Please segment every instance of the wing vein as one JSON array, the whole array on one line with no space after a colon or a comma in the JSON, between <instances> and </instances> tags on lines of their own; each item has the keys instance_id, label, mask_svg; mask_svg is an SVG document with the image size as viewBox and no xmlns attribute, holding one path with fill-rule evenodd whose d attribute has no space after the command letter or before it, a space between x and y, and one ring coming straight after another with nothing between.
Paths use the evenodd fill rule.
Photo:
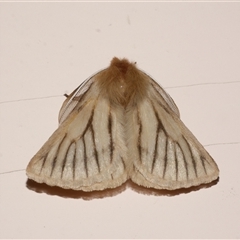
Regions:
<instances>
[{"instance_id":1,"label":"wing vein","mask_svg":"<svg viewBox=\"0 0 240 240\"><path fill-rule=\"evenodd\" d=\"M87 93L91 88L93 83L91 83L86 91L79 96L76 97L77 93L78 95L79 88L80 90L82 83L77 89L73 90L77 92L69 99L69 100L64 108L65 109L61 109L60 112L59 122L61 123L66 120L67 116L71 113L76 110L77 106L81 105L80 106L78 110L79 112L81 108L82 110L83 105L80 104L84 99ZM65 117L65 115L69 108L70 108L69 112ZM78 88L78 92L77 90Z\"/></svg>"},{"instance_id":2,"label":"wing vein","mask_svg":"<svg viewBox=\"0 0 240 240\"><path fill-rule=\"evenodd\" d=\"M83 139L83 156L84 160L83 158L84 162L84 169L87 177L88 179L88 169L87 160L86 145L84 135L82 139Z\"/></svg>"},{"instance_id":3,"label":"wing vein","mask_svg":"<svg viewBox=\"0 0 240 240\"><path fill-rule=\"evenodd\" d=\"M154 152L152 161L152 165L151 172L153 173L154 168L156 160L156 158L158 154L158 140L160 125L158 121L158 124L156 134L155 141Z\"/></svg>"},{"instance_id":4,"label":"wing vein","mask_svg":"<svg viewBox=\"0 0 240 240\"><path fill-rule=\"evenodd\" d=\"M60 148L61 148L61 146L65 139L67 134L66 133L58 146L58 148L55 155L54 159L52 163L52 167L51 171L50 176L51 177L55 168L56 162Z\"/></svg>"},{"instance_id":5,"label":"wing vein","mask_svg":"<svg viewBox=\"0 0 240 240\"><path fill-rule=\"evenodd\" d=\"M111 108L109 108L108 123L108 128L109 138L110 144L109 142L110 148L110 163L112 163L113 159L113 155L114 147L113 143L112 128L112 121Z\"/></svg>"},{"instance_id":6,"label":"wing vein","mask_svg":"<svg viewBox=\"0 0 240 240\"><path fill-rule=\"evenodd\" d=\"M80 103L84 100L85 97L88 92L88 90L89 92L93 84L92 82L89 86L89 88L81 95L76 97L77 91L75 95L75 96L72 97L72 101L76 101L77 102L73 109L72 110L73 112L78 105Z\"/></svg>"},{"instance_id":7,"label":"wing vein","mask_svg":"<svg viewBox=\"0 0 240 240\"><path fill-rule=\"evenodd\" d=\"M186 175L187 179L189 179L188 166L188 162L187 164L186 158L184 152L179 144L180 143L176 143L182 153L184 164L184 166L186 171Z\"/></svg>"},{"instance_id":8,"label":"wing vein","mask_svg":"<svg viewBox=\"0 0 240 240\"><path fill-rule=\"evenodd\" d=\"M92 109L91 115L89 119L83 132L80 138L84 136L90 126L91 126L93 118L95 107Z\"/></svg>"},{"instance_id":9,"label":"wing vein","mask_svg":"<svg viewBox=\"0 0 240 240\"><path fill-rule=\"evenodd\" d=\"M205 161L206 159L204 157L200 156L201 162L204 169L205 174L207 175L207 170L205 165Z\"/></svg>"},{"instance_id":10,"label":"wing vein","mask_svg":"<svg viewBox=\"0 0 240 240\"><path fill-rule=\"evenodd\" d=\"M137 120L139 127L138 135L137 146L139 155L139 159L142 164L142 149L141 145L142 139L142 125L141 120L139 114L139 110L138 108L137 115Z\"/></svg>"},{"instance_id":11,"label":"wing vein","mask_svg":"<svg viewBox=\"0 0 240 240\"><path fill-rule=\"evenodd\" d=\"M178 167L177 154L175 144L176 144L175 141L173 145L174 149L174 157L175 161L176 173L176 181L178 181Z\"/></svg>"},{"instance_id":12,"label":"wing vein","mask_svg":"<svg viewBox=\"0 0 240 240\"><path fill-rule=\"evenodd\" d=\"M165 147L165 150L164 163L163 178L165 178L166 171L168 162L168 158L167 155L168 157L167 151L168 153L168 139L167 139Z\"/></svg>"},{"instance_id":13,"label":"wing vein","mask_svg":"<svg viewBox=\"0 0 240 240\"><path fill-rule=\"evenodd\" d=\"M173 113L169 111L169 107L168 109L164 104L163 106L162 102L157 99L156 100L158 103L167 113L171 114ZM152 86L157 95L166 103L168 103L166 101L156 88L152 82L151 84ZM173 112L174 112L171 106L168 104L168 105ZM152 80L155 82L153 79Z\"/></svg>"},{"instance_id":14,"label":"wing vein","mask_svg":"<svg viewBox=\"0 0 240 240\"><path fill-rule=\"evenodd\" d=\"M73 180L75 180L75 176L76 166L76 150L77 146L76 148L77 144L75 141L75 146L73 158L72 167L73 176Z\"/></svg>"},{"instance_id":15,"label":"wing vein","mask_svg":"<svg viewBox=\"0 0 240 240\"><path fill-rule=\"evenodd\" d=\"M157 120L157 127L155 141L154 152L152 161L152 165L151 172L153 173L154 168L156 160L157 154L158 156L158 151L157 149L158 145L158 141L159 133L160 129L162 129L166 136L166 137L168 136L166 130L165 130L163 125L158 115L158 113L154 106L153 102L150 100L152 107L154 111L155 116Z\"/></svg>"},{"instance_id":16,"label":"wing vein","mask_svg":"<svg viewBox=\"0 0 240 240\"><path fill-rule=\"evenodd\" d=\"M62 164L61 177L62 179L64 171L67 159L67 157L70 147L71 149L72 144L74 144L74 141L72 141L71 144L69 144L68 148L65 155L64 160Z\"/></svg>"},{"instance_id":17,"label":"wing vein","mask_svg":"<svg viewBox=\"0 0 240 240\"><path fill-rule=\"evenodd\" d=\"M182 135L182 136L184 140L185 141L190 153L193 166L196 177L198 177L196 163L196 161L192 152L191 146L189 144L185 137Z\"/></svg>"},{"instance_id":18,"label":"wing vein","mask_svg":"<svg viewBox=\"0 0 240 240\"><path fill-rule=\"evenodd\" d=\"M93 126L91 123L90 128L91 133L93 144L93 148L95 149L93 149L96 162L98 169L99 174L100 172L100 166L98 152L96 148L95 136Z\"/></svg>"}]
</instances>

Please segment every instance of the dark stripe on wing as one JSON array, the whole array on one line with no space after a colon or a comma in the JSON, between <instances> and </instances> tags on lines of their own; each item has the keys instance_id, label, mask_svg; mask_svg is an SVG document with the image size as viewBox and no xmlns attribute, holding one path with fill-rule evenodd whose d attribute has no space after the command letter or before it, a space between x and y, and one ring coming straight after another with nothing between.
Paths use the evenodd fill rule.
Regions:
<instances>
[{"instance_id":1,"label":"dark stripe on wing","mask_svg":"<svg viewBox=\"0 0 240 240\"><path fill-rule=\"evenodd\" d=\"M168 137L167 133L158 115L157 111L154 106L153 102L150 100L152 107L154 111L155 116L157 120L157 127L155 139L155 144L153 157L152 161L152 165L151 172L153 172L156 160L158 156L158 147L157 149L158 145L158 139L160 130L163 130L164 134L165 132L166 137Z\"/></svg>"},{"instance_id":2,"label":"dark stripe on wing","mask_svg":"<svg viewBox=\"0 0 240 240\"><path fill-rule=\"evenodd\" d=\"M91 125L93 120L93 118L95 107L92 109L91 115L89 119L83 132L80 138L82 138L85 134Z\"/></svg>"},{"instance_id":3,"label":"dark stripe on wing","mask_svg":"<svg viewBox=\"0 0 240 240\"><path fill-rule=\"evenodd\" d=\"M87 179L88 177L88 169L87 160L86 145L85 140L83 135L82 141L83 139L83 156L84 160L83 158L84 162L84 168L86 175Z\"/></svg>"},{"instance_id":4,"label":"dark stripe on wing","mask_svg":"<svg viewBox=\"0 0 240 240\"><path fill-rule=\"evenodd\" d=\"M95 108L95 106L92 110L91 115L82 134L80 138L82 138L83 142L83 146L84 150L83 148L84 162L84 166L87 178L88 176L88 169L87 160L86 145L84 137L87 131L90 127L92 124L94 114Z\"/></svg>"},{"instance_id":5,"label":"dark stripe on wing","mask_svg":"<svg viewBox=\"0 0 240 240\"><path fill-rule=\"evenodd\" d=\"M207 174L207 170L205 164L206 159L204 157L200 156L201 162L204 169L206 176Z\"/></svg>"},{"instance_id":6,"label":"dark stripe on wing","mask_svg":"<svg viewBox=\"0 0 240 240\"><path fill-rule=\"evenodd\" d=\"M159 134L160 126L159 122L158 122L156 134L155 139L154 153L153 155L152 164L151 173L153 173L154 168L157 156L158 156L158 138Z\"/></svg>"},{"instance_id":7,"label":"dark stripe on wing","mask_svg":"<svg viewBox=\"0 0 240 240\"><path fill-rule=\"evenodd\" d=\"M188 162L187 164L186 158L184 154L184 152L179 144L180 143L176 143L176 144L179 148L182 154L184 162L184 166L185 166L187 181L189 179L188 166Z\"/></svg>"},{"instance_id":8,"label":"dark stripe on wing","mask_svg":"<svg viewBox=\"0 0 240 240\"><path fill-rule=\"evenodd\" d=\"M176 176L176 181L178 181L178 167L177 154L175 143L176 145L175 141L173 147L174 145L174 154L175 162Z\"/></svg>"},{"instance_id":9,"label":"dark stripe on wing","mask_svg":"<svg viewBox=\"0 0 240 240\"><path fill-rule=\"evenodd\" d=\"M47 156L46 154L43 158L42 165L40 170L39 175L41 174L42 170L44 167L46 160L48 156L48 152L49 153L48 151ZM41 159L42 159L42 158L41 157Z\"/></svg>"},{"instance_id":10,"label":"dark stripe on wing","mask_svg":"<svg viewBox=\"0 0 240 240\"><path fill-rule=\"evenodd\" d=\"M112 163L113 159L114 146L113 143L112 128L112 119L111 112L111 108L109 109L108 122L108 127L109 139L110 143L109 141L110 155L110 163Z\"/></svg>"},{"instance_id":11,"label":"dark stripe on wing","mask_svg":"<svg viewBox=\"0 0 240 240\"><path fill-rule=\"evenodd\" d=\"M142 164L142 150L141 146L142 136L142 125L141 120L139 114L139 109L137 112L137 120L139 128L138 135L137 146L139 155L139 159Z\"/></svg>"},{"instance_id":12,"label":"dark stripe on wing","mask_svg":"<svg viewBox=\"0 0 240 240\"><path fill-rule=\"evenodd\" d=\"M76 94L73 94L73 97L71 97L66 105L65 109L61 113L61 119L60 117L59 122L62 122L62 118L69 107L70 106L72 105L73 106L71 112L72 112L77 109L79 112L82 109L85 104L83 105L79 104L82 102L83 102L87 94L91 88L93 84L92 82L89 86L89 87L84 93L79 96L75 97L74 95L78 94L77 93L76 91ZM66 117L64 117L64 120L66 120ZM75 91L78 89L73 90ZM69 112L68 116L70 114Z\"/></svg>"},{"instance_id":13,"label":"dark stripe on wing","mask_svg":"<svg viewBox=\"0 0 240 240\"><path fill-rule=\"evenodd\" d=\"M121 156L121 160L123 165L124 171L126 170L126 166L124 161L122 157Z\"/></svg>"},{"instance_id":14,"label":"dark stripe on wing","mask_svg":"<svg viewBox=\"0 0 240 240\"><path fill-rule=\"evenodd\" d=\"M41 170L40 169L39 176L41 174L42 170L44 167L46 160L48 156L49 152L44 156L42 163ZM55 155L55 157L58 152L59 146L58 148ZM65 137L64 135L64 137L63 140ZM60 144L61 144L61 143L60 142ZM41 159L42 159L42 158L41 157Z\"/></svg>"},{"instance_id":15,"label":"dark stripe on wing","mask_svg":"<svg viewBox=\"0 0 240 240\"><path fill-rule=\"evenodd\" d=\"M58 156L59 150L61 147L61 146L65 139L67 134L65 134L59 145L54 158L52 163L52 167L51 171L50 176L51 177L55 168L56 162Z\"/></svg>"},{"instance_id":16,"label":"dark stripe on wing","mask_svg":"<svg viewBox=\"0 0 240 240\"><path fill-rule=\"evenodd\" d=\"M168 151L168 138L166 141L165 149L164 164L163 174L163 178L165 178L166 171L168 162L168 153L167 155Z\"/></svg>"},{"instance_id":17,"label":"dark stripe on wing","mask_svg":"<svg viewBox=\"0 0 240 240\"><path fill-rule=\"evenodd\" d=\"M168 108L164 105L156 98L155 101L157 101L157 102L167 113L172 114L172 111L169 111L169 109L173 110L170 108L172 107ZM152 82L151 85L155 91L158 96L165 102L167 102L165 100L156 88ZM153 79L152 80L155 82Z\"/></svg>"},{"instance_id":18,"label":"dark stripe on wing","mask_svg":"<svg viewBox=\"0 0 240 240\"><path fill-rule=\"evenodd\" d=\"M76 154L77 146L76 148L77 144L75 141L74 157L73 155L72 168L73 176L73 180L75 180L75 176L76 164Z\"/></svg>"},{"instance_id":19,"label":"dark stripe on wing","mask_svg":"<svg viewBox=\"0 0 240 240\"><path fill-rule=\"evenodd\" d=\"M63 163L62 163L61 178L63 177L63 174L67 159L67 156L70 149L73 144L75 144L75 141L74 141L70 144L69 145L69 146L66 152ZM75 151L76 147L75 146L74 151L74 156L72 157L75 157L75 153L76 149ZM74 159L73 160L74 162Z\"/></svg>"},{"instance_id":20,"label":"dark stripe on wing","mask_svg":"<svg viewBox=\"0 0 240 240\"><path fill-rule=\"evenodd\" d=\"M93 144L94 149L93 150L94 155L98 169L99 174L100 172L100 166L98 152L96 148L96 145L94 131L92 123L90 126L90 130L92 138Z\"/></svg>"},{"instance_id":21,"label":"dark stripe on wing","mask_svg":"<svg viewBox=\"0 0 240 240\"><path fill-rule=\"evenodd\" d=\"M190 153L193 166L196 177L198 177L196 163L196 161L192 152L191 146L189 144L185 137L182 135L183 138L186 143L186 144L188 147Z\"/></svg>"}]
</instances>

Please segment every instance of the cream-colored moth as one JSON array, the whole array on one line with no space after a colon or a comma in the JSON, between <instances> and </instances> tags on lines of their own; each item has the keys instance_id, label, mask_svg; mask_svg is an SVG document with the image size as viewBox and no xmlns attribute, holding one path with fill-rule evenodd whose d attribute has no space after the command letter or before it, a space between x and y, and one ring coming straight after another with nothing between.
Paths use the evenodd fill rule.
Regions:
<instances>
[{"instance_id":1,"label":"cream-colored moth","mask_svg":"<svg viewBox=\"0 0 240 240\"><path fill-rule=\"evenodd\" d=\"M63 104L59 114L59 127L31 160L27 167L27 176L37 182L69 189L88 191L101 190L108 188L115 188L130 179L136 184L150 188L171 190L190 187L211 182L219 177L219 171L217 165L209 154L181 121L178 109L171 97L150 77L142 71L136 68L135 64L123 59L113 58L109 67L99 72L85 81L69 95Z\"/></svg>"}]
</instances>

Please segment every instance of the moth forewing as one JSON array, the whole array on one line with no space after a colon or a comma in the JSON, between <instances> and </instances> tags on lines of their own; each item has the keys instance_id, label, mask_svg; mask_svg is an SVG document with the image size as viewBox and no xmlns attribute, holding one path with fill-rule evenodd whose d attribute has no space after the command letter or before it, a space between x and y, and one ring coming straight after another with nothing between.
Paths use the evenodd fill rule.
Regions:
<instances>
[{"instance_id":1,"label":"moth forewing","mask_svg":"<svg viewBox=\"0 0 240 240\"><path fill-rule=\"evenodd\" d=\"M160 189L167 189L172 190L180 188L185 188L199 185L204 183L208 183L218 178L219 172L218 168L214 161L211 157L193 135L186 127L179 118L177 113L170 107L166 107L166 103L163 98L154 94L155 89L149 88L148 98L138 103L136 107L138 110L135 119L136 124L134 129L135 135L134 143L132 142L132 147L139 146L134 150L138 153L138 157L133 160L136 171L130 179L140 185Z\"/></svg>"},{"instance_id":2,"label":"moth forewing","mask_svg":"<svg viewBox=\"0 0 240 240\"><path fill-rule=\"evenodd\" d=\"M59 127L31 160L26 171L29 178L37 182L76 190L91 191L117 187L129 179L138 184L147 187L172 190L180 188L186 188L210 182L218 178L219 172L217 165L208 153L181 121L178 108L170 96L152 79L146 74L136 68L135 64L129 63L126 59L120 60L114 57L110 66L89 78L69 95L63 104L59 114Z\"/></svg>"},{"instance_id":3,"label":"moth forewing","mask_svg":"<svg viewBox=\"0 0 240 240\"><path fill-rule=\"evenodd\" d=\"M151 98L154 98L154 94L157 100L158 99L162 99L161 102L162 105L164 101L165 102L167 107L171 109L179 117L180 117L180 113L178 108L174 101L171 97L157 82L153 80L150 76L146 75L146 79L147 77L150 84L151 83L152 86L149 88L152 90L150 94L151 94Z\"/></svg>"},{"instance_id":4,"label":"moth forewing","mask_svg":"<svg viewBox=\"0 0 240 240\"><path fill-rule=\"evenodd\" d=\"M69 95L67 95L67 99L65 99L59 112L59 124L60 124L67 118L70 113L79 108L85 102L84 98L86 94L91 95L90 92L92 92L92 85L95 80L94 77L96 75L93 75L93 76L89 78L82 83ZM93 99L96 98L95 94L93 94Z\"/></svg>"}]
</instances>

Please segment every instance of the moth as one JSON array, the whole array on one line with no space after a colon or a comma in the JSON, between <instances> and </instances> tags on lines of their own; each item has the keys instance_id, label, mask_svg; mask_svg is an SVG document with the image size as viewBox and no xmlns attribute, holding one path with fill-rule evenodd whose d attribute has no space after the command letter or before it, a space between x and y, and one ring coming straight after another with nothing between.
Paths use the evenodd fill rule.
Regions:
<instances>
[{"instance_id":1,"label":"moth","mask_svg":"<svg viewBox=\"0 0 240 240\"><path fill-rule=\"evenodd\" d=\"M30 161L26 169L27 177L37 182L68 189L87 191L102 190L119 186L129 179L139 185L149 188L174 190L209 183L218 178L219 170L217 165L209 154L180 119L179 110L170 96L149 76L137 68L135 63L131 63L126 59L121 60L115 57L108 68L102 70L85 81L68 96L61 107L59 115L59 127Z\"/></svg>"}]
</instances>

